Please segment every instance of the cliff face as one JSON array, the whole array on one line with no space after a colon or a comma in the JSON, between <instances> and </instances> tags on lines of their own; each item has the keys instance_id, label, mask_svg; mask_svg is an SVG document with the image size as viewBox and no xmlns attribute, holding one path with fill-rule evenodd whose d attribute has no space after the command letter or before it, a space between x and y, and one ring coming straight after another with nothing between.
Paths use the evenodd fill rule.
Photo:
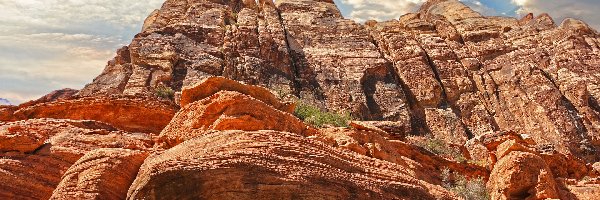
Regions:
<instances>
[{"instance_id":1,"label":"cliff face","mask_svg":"<svg viewBox=\"0 0 600 200\"><path fill-rule=\"evenodd\" d=\"M195 0L168 0L147 18L141 32L109 62L103 73L79 92L59 91L36 101L17 106L0 106L0 136L12 142L0 142L1 180L22 180L12 174L47 158L58 164L35 172L52 173L52 177L25 183L22 191L0 191L0 196L15 198L180 198L252 199L265 198L440 199L465 197L444 186L444 169L469 177L484 177L491 199L531 198L591 199L600 192L600 103L600 34L581 21L568 19L557 25L549 15L528 15L521 19L483 16L456 0L429 0L418 11L387 22L369 21L362 25L342 17L336 5L330 0ZM333 112L349 112L356 121L348 128L314 129L292 116L293 104L281 102L271 92L301 100ZM65 158L59 147L65 143L43 141L60 136L55 127L33 118L70 119L51 122L74 130L102 135L120 133L117 129L144 133L118 144L135 143L121 147L96 141L106 139L90 137L93 143L73 139L68 144L89 150ZM483 161L479 165L433 154L417 145L424 139L438 141L470 160ZM102 174L82 186L72 182L93 171ZM119 166L124 166L128 175L114 184L107 184L105 178L118 176ZM149 150L132 141L146 142L150 138L155 149ZM94 120L107 125L93 126L78 120ZM161 100L155 96L169 96L174 93L173 100ZM85 171L92 163L105 163ZM103 189L117 192L103 194Z\"/></svg>"}]
</instances>

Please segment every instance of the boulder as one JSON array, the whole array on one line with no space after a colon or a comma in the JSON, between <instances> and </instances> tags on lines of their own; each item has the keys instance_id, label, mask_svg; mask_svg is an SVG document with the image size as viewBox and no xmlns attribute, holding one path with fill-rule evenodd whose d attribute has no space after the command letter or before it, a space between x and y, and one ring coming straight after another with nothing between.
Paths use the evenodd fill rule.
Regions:
<instances>
[{"instance_id":1,"label":"boulder","mask_svg":"<svg viewBox=\"0 0 600 200\"><path fill-rule=\"evenodd\" d=\"M186 106L177 113L169 125L161 132L160 136L163 147L171 147L202 134L208 130L242 130L246 131L269 130L284 131L304 135L314 134L315 130L306 125L299 119L289 113L278 110L270 105L252 97L238 92L228 91L222 91L208 97L190 104Z\"/></svg>"},{"instance_id":2,"label":"boulder","mask_svg":"<svg viewBox=\"0 0 600 200\"><path fill-rule=\"evenodd\" d=\"M182 90L180 105L184 107L193 102L207 98L221 91L234 91L252 97L265 103L275 108L284 112L293 113L296 106L290 103L280 103L280 100L272 93L268 89L258 86L246 85L233 80L228 79L221 77L212 77L204 80L198 84L191 87L187 87Z\"/></svg>"},{"instance_id":3,"label":"boulder","mask_svg":"<svg viewBox=\"0 0 600 200\"><path fill-rule=\"evenodd\" d=\"M130 133L119 131L109 125L103 123L92 121L62 120L54 119L34 119L23 121L13 122L0 125L0 130L12 130L17 132L8 132L16 135L29 143L26 147L17 145L3 146L0 152L0 199L48 199L61 180L64 173L86 153L99 148L118 148L145 151L149 151L154 144L153 139L150 135L141 133ZM43 143L41 138L48 138Z\"/></svg>"},{"instance_id":4,"label":"boulder","mask_svg":"<svg viewBox=\"0 0 600 200\"><path fill-rule=\"evenodd\" d=\"M549 198L554 199L560 198L555 180L551 170L541 157L535 154L527 152L513 151L498 160L490 174L489 180L487 183L487 187L490 192L491 199L545 199Z\"/></svg>"},{"instance_id":5,"label":"boulder","mask_svg":"<svg viewBox=\"0 0 600 200\"><path fill-rule=\"evenodd\" d=\"M128 193L128 199L159 199L163 198L184 199L206 198L215 199L419 199L451 199L456 198L440 186L430 184L424 181L413 178L404 167L391 163L349 152L342 151L296 134L273 131L211 131L176 146L157 155L150 156L142 166Z\"/></svg>"},{"instance_id":6,"label":"boulder","mask_svg":"<svg viewBox=\"0 0 600 200\"><path fill-rule=\"evenodd\" d=\"M148 155L147 153L137 150L133 150L118 148L113 149L98 149L91 151L82 157L67 170L63 176L61 181L53 193L50 199L57 200L62 199L66 200L75 199L126 199L129 187L135 178L140 167Z\"/></svg>"},{"instance_id":7,"label":"boulder","mask_svg":"<svg viewBox=\"0 0 600 200\"><path fill-rule=\"evenodd\" d=\"M123 97L111 96L109 97L89 97L43 103L21 108L14 112L15 116L20 117L19 120L25 119L46 118L82 120L93 120L107 123L122 130L134 132L145 132L158 133L167 125L175 113L177 109L175 105L167 102L150 99L134 97Z\"/></svg>"}]
</instances>

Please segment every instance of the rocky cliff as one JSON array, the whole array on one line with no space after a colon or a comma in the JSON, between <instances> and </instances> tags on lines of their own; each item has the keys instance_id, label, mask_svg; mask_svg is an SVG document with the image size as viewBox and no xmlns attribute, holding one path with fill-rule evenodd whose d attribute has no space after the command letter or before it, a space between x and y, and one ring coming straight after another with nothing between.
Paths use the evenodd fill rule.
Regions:
<instances>
[{"instance_id":1,"label":"rocky cliff","mask_svg":"<svg viewBox=\"0 0 600 200\"><path fill-rule=\"evenodd\" d=\"M429 0L417 11L387 22L368 21L364 25L344 18L332 0L167 0L160 9L153 12L145 21L142 32L136 35L131 44L118 50L101 75L80 91L60 90L34 101L17 106L0 106L0 197L12 199L405 199L596 199L600 194L600 69L600 34L581 21L569 18L558 24L548 15L528 15L521 19L483 16L456 0ZM346 114L354 119L347 127L317 126L297 114L299 104L311 105L325 112Z\"/></svg>"}]
</instances>

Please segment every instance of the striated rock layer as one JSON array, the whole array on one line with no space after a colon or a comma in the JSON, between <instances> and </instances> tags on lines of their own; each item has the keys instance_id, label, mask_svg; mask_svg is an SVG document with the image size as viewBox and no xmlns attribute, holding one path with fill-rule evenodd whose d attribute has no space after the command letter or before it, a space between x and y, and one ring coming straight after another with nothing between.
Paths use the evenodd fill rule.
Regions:
<instances>
[{"instance_id":1,"label":"striated rock layer","mask_svg":"<svg viewBox=\"0 0 600 200\"><path fill-rule=\"evenodd\" d=\"M364 25L344 18L332 0L168 0L145 20L142 31L109 62L103 72L82 90L63 89L19 106L0 106L0 197L6 199L399 199L474 199L459 188L462 176L468 181L480 177L482 182L478 187L493 199L595 199L600 192L600 69L600 34L580 20L567 19L558 24L547 14L526 16L522 19L483 16L456 0L429 0L417 11L386 22L367 21ZM352 115L350 127L314 129L293 115L297 105L280 99L297 101L327 111Z\"/></svg>"},{"instance_id":2,"label":"striated rock layer","mask_svg":"<svg viewBox=\"0 0 600 200\"><path fill-rule=\"evenodd\" d=\"M192 87L206 78L220 76L254 85L260 85L281 93L293 95L327 110L350 113L357 119L376 121L391 121L402 124L406 133L423 135L429 134L455 145L464 145L468 139L488 133L507 130L530 134L540 145L554 145L558 151L583 158L591 162L600 159L597 152L600 141L598 126L600 109L596 102L598 81L596 77L600 48L597 32L581 21L569 19L558 25L547 15L529 15L521 20L504 17L485 17L456 0L433 0L426 2L418 12L404 15L397 20L382 22L368 21L365 26L343 18L333 2L308 0L252 1L191 1L169 0L145 21L144 28L127 47L122 48L100 76L79 92L78 96L97 96L117 94L152 96L158 88L165 86L174 89L178 98L183 87ZM184 104L190 103L189 95L183 95Z\"/></svg>"}]
</instances>

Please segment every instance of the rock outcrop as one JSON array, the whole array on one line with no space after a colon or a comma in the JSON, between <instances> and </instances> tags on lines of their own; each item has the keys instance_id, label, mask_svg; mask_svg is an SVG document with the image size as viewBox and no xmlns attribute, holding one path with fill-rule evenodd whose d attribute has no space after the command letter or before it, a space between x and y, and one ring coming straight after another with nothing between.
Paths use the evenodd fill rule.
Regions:
<instances>
[{"instance_id":1,"label":"rock outcrop","mask_svg":"<svg viewBox=\"0 0 600 200\"><path fill-rule=\"evenodd\" d=\"M222 91L182 108L160 135L161 140L167 147L172 147L184 141L201 135L208 130L242 130L247 131L270 130L282 131L299 134L304 136L314 134L315 130L309 127L296 117L288 113L277 110L271 105L246 95L237 92L227 91Z\"/></svg>"},{"instance_id":2,"label":"rock outcrop","mask_svg":"<svg viewBox=\"0 0 600 200\"><path fill-rule=\"evenodd\" d=\"M212 77L204 80L198 84L192 87L184 88L181 95L180 105L183 107L193 102L207 98L220 91L235 91L252 97L268 104L279 110L293 114L295 106L290 103L280 103L280 100L272 93L268 89L258 86L247 85L228 79L221 77Z\"/></svg>"},{"instance_id":3,"label":"rock outcrop","mask_svg":"<svg viewBox=\"0 0 600 200\"><path fill-rule=\"evenodd\" d=\"M167 125L175 113L177 108L173 103L150 99L126 97L110 96L108 97L91 97L52 101L48 102L29 105L29 103L24 104L17 109L8 108L6 112L14 111L6 115L13 115L5 121L12 121L30 119L48 118L61 119L86 120L92 120L104 122L123 130L134 132L145 132L158 133Z\"/></svg>"},{"instance_id":4,"label":"rock outcrop","mask_svg":"<svg viewBox=\"0 0 600 200\"><path fill-rule=\"evenodd\" d=\"M595 94L597 82L593 66L598 63L598 34L583 22L569 19L557 26L548 15L530 16L520 20L504 17L485 17L455 0L430 0L417 13L407 14L397 20L359 24L343 18L331 1L295 0L267 1L204 1L192 2L169 0L146 20L143 32L137 35L130 46L122 48L100 76L78 93L81 97L115 94L153 96L157 87L166 86L178 93L185 87L192 87L206 78L221 76L293 95L331 111L348 111L357 119L376 121L391 121L404 124L405 130L412 134L430 134L455 145L463 145L468 139L487 133L507 130L530 134L535 141L541 144L554 144L561 153L571 154L592 161L598 160L598 112ZM184 104L190 103L189 96L183 95Z\"/></svg>"},{"instance_id":5,"label":"rock outcrop","mask_svg":"<svg viewBox=\"0 0 600 200\"><path fill-rule=\"evenodd\" d=\"M339 199L451 199L452 195L442 188L411 177L402 167L383 161L337 150L299 135L284 132L270 131L213 131L187 141L158 155L148 157L128 193L128 199L158 199L162 198L183 199L205 198L216 199L318 199L324 198Z\"/></svg>"},{"instance_id":6,"label":"rock outcrop","mask_svg":"<svg viewBox=\"0 0 600 200\"><path fill-rule=\"evenodd\" d=\"M417 11L386 22L368 21L363 25L343 17L332 0L168 0L146 19L142 30L129 45L121 48L99 76L81 90L59 90L41 98L18 106L0 106L0 198L5 199L393 199L481 199L472 195L487 192L462 190L486 187L491 199L595 199L600 193L600 70L600 34L581 21L568 18L558 25L548 14L528 15L521 19L483 16L457 0L429 0ZM313 112L351 113L353 120L348 127L327 127L316 129L295 116L296 103L312 104Z\"/></svg>"},{"instance_id":7,"label":"rock outcrop","mask_svg":"<svg viewBox=\"0 0 600 200\"><path fill-rule=\"evenodd\" d=\"M0 199L47 199L51 197L53 191L58 185L64 173L86 153L101 148L115 148L148 151L154 144L152 136L141 133L128 133L119 131L111 126L103 123L92 121L58 120L52 119L35 119L25 121L13 122L0 125L0 134L3 138L0 149ZM107 184L111 184L111 180L102 179ZM10 144L3 141L10 141Z\"/></svg>"},{"instance_id":8,"label":"rock outcrop","mask_svg":"<svg viewBox=\"0 0 600 200\"><path fill-rule=\"evenodd\" d=\"M148 154L141 151L117 148L119 149L98 149L90 152L81 158L67 170L63 176L62 181L54 191L50 199L125 199L127 196L127 192L145 158Z\"/></svg>"}]
</instances>

